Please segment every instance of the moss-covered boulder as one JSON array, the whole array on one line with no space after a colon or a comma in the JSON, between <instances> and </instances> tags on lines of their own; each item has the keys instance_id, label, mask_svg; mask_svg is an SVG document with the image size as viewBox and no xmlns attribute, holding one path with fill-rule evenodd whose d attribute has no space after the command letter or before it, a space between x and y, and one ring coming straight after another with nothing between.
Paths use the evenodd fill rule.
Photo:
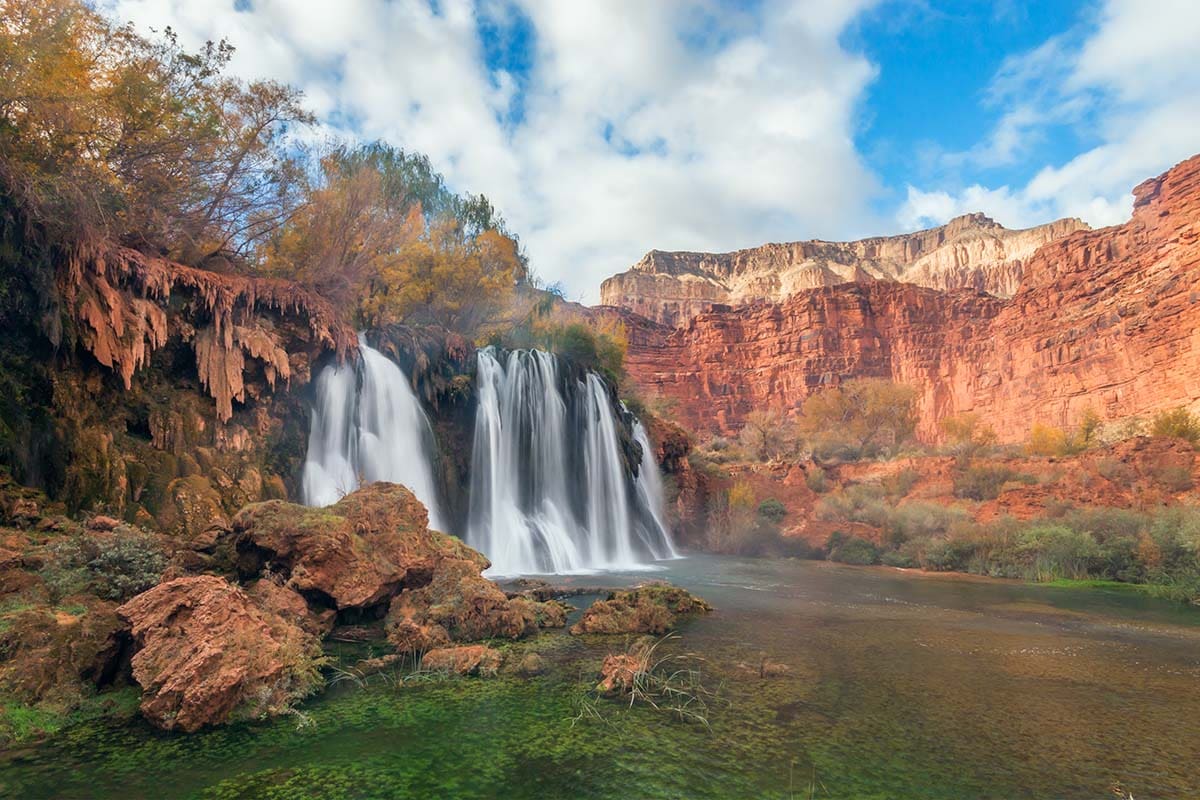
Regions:
<instances>
[{"instance_id":1,"label":"moss-covered boulder","mask_svg":"<svg viewBox=\"0 0 1200 800\"><path fill-rule=\"evenodd\" d=\"M116 613L117 604L88 596L72 596L54 605L48 602L24 603L10 595L0 615L0 690L6 698L24 703L51 702L63 707L70 707L85 693L112 683L118 676L127 626Z\"/></svg>"},{"instance_id":2,"label":"moss-covered boulder","mask_svg":"<svg viewBox=\"0 0 1200 800\"><path fill-rule=\"evenodd\" d=\"M681 588L664 583L652 583L631 589L612 592L606 599L598 600L587 609L578 623L570 629L573 634L593 633L598 634L662 634L672 629L682 615L707 613L713 609L707 602Z\"/></svg>"},{"instance_id":3,"label":"moss-covered boulder","mask_svg":"<svg viewBox=\"0 0 1200 800\"><path fill-rule=\"evenodd\" d=\"M234 718L253 718L280 713L324 684L319 669L321 654L318 640L290 619L258 604L246 591L214 575L179 578L163 583L123 604L117 611L130 627L135 651L131 661L133 677L143 688L141 711L146 718L160 728L189 732Z\"/></svg>"},{"instance_id":4,"label":"moss-covered boulder","mask_svg":"<svg viewBox=\"0 0 1200 800\"><path fill-rule=\"evenodd\" d=\"M448 560L441 563L426 586L402 592L392 601L386 620L388 640L400 652L414 652L455 642L467 642L495 638L517 639L532 634L545 627L563 627L567 618L562 606L555 602L539 602L520 597L509 598L495 583L481 576L476 561Z\"/></svg>"},{"instance_id":5,"label":"moss-covered boulder","mask_svg":"<svg viewBox=\"0 0 1200 800\"><path fill-rule=\"evenodd\" d=\"M428 585L443 562L461 562L476 575L488 566L487 560L460 540L429 529L426 509L405 486L380 482L351 493L328 508L313 508L276 500L253 504L240 511L232 522L239 554L239 568L245 578L269 573L280 578L287 587L338 610L364 609L384 603L404 589Z\"/></svg>"}]
</instances>

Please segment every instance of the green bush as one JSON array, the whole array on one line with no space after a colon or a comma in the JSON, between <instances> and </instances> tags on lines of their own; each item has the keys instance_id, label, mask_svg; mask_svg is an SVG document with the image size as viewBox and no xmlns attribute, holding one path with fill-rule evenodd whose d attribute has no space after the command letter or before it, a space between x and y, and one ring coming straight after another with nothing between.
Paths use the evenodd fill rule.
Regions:
<instances>
[{"instance_id":1,"label":"green bush","mask_svg":"<svg viewBox=\"0 0 1200 800\"><path fill-rule=\"evenodd\" d=\"M880 551L875 545L868 541L854 536L847 536L840 532L834 532L829 538L826 545L829 560L852 565L871 565L879 563L880 557Z\"/></svg>"},{"instance_id":2,"label":"green bush","mask_svg":"<svg viewBox=\"0 0 1200 800\"><path fill-rule=\"evenodd\" d=\"M959 472L953 479L953 490L956 497L981 501L997 499L1004 485L1010 482L1018 482L1030 485L1037 482L1033 476L1015 471L1002 465L978 465Z\"/></svg>"},{"instance_id":3,"label":"green bush","mask_svg":"<svg viewBox=\"0 0 1200 800\"><path fill-rule=\"evenodd\" d=\"M931 539L926 543L922 565L927 569L938 571L967 571L970 561L976 553L976 546L974 542L958 539Z\"/></svg>"},{"instance_id":4,"label":"green bush","mask_svg":"<svg viewBox=\"0 0 1200 800\"><path fill-rule=\"evenodd\" d=\"M1061 524L1034 524L1021 535L1018 549L1028 560L1027 577L1033 580L1043 581L1061 578L1079 579L1088 577L1093 563L1100 555L1100 549L1092 535L1085 531L1076 530Z\"/></svg>"},{"instance_id":5,"label":"green bush","mask_svg":"<svg viewBox=\"0 0 1200 800\"><path fill-rule=\"evenodd\" d=\"M116 529L110 538L99 540L77 535L54 543L49 547L50 557L42 572L44 580L56 598L87 592L108 600L124 601L156 585L168 562L155 537L123 526Z\"/></svg>"},{"instance_id":6,"label":"green bush","mask_svg":"<svg viewBox=\"0 0 1200 800\"><path fill-rule=\"evenodd\" d=\"M881 555L881 563L887 566L903 568L913 568L919 566L916 560L911 556L899 550L889 550Z\"/></svg>"},{"instance_id":7,"label":"green bush","mask_svg":"<svg viewBox=\"0 0 1200 800\"><path fill-rule=\"evenodd\" d=\"M787 514L787 510L783 504L777 499L773 498L767 498L760 503L758 509L758 515L764 519L772 523L777 524L782 521Z\"/></svg>"}]
</instances>

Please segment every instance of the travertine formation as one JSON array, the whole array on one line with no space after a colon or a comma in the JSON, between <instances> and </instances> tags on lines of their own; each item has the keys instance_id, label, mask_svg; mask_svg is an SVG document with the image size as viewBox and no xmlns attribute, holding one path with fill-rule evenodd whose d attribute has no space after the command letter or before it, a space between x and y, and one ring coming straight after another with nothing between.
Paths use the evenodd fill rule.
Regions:
<instances>
[{"instance_id":1,"label":"travertine formation","mask_svg":"<svg viewBox=\"0 0 1200 800\"><path fill-rule=\"evenodd\" d=\"M1023 440L1033 422L1071 426L1089 406L1110 421L1200 401L1200 155L1135 188L1134 217L1123 225L1092 231L1079 231L1044 245L1024 264L1022 284L1010 300L971 289L937 290L899 282L865 280L796 292L781 302L759 301L735 307L717 305L675 328L628 313L638 305L622 309L629 332L628 372L646 394L662 396L676 403L678 423L697 431L736 432L751 409L775 407L795 414L808 394L849 377L879 376L914 385L921 391L922 435L936 439L938 421L959 412L981 411L1005 441Z\"/></svg>"},{"instance_id":2,"label":"travertine formation","mask_svg":"<svg viewBox=\"0 0 1200 800\"><path fill-rule=\"evenodd\" d=\"M627 272L608 278L601 286L601 303L625 308L667 326L682 325L714 304L731 305L761 301L780 301L805 290L853 281L888 280L941 289L974 288L1002 298L1014 295L1030 257L1043 245L1088 227L1078 219L1065 219L1025 230L1009 230L980 213L958 217L941 227L909 234L841 243L820 240L775 244L723 254L651 251Z\"/></svg>"}]
</instances>

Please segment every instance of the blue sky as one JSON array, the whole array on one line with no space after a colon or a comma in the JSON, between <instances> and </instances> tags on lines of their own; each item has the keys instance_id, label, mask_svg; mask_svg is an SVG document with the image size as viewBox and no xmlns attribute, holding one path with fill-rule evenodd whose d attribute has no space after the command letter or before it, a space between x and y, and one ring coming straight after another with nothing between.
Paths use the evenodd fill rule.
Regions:
<instances>
[{"instance_id":1,"label":"blue sky","mask_svg":"<svg viewBox=\"0 0 1200 800\"><path fill-rule=\"evenodd\" d=\"M487 193L519 233L537 271L581 300L595 301L601 279L626 268L649 249L725 250L804 238L839 239L915 230L977 209L1014 228L1074 215L1094 225L1114 224L1129 216L1131 186L1200 150L1200 3L1193 0L995 0L605 0L341 0L99 0L102 10L144 28L171 26L190 44L226 37L238 48L231 68L243 77L272 77L301 87L322 123L304 135L386 140L427 153L457 188Z\"/></svg>"}]
</instances>

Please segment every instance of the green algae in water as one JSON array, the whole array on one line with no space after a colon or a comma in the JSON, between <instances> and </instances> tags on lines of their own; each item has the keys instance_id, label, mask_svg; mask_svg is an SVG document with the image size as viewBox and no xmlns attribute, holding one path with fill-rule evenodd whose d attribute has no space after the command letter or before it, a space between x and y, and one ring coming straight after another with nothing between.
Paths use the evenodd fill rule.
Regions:
<instances>
[{"instance_id":1,"label":"green algae in water","mask_svg":"<svg viewBox=\"0 0 1200 800\"><path fill-rule=\"evenodd\" d=\"M936 579L816 564L696 558L673 566L670 577L714 603L716 613L685 623L675 649L691 654L709 688L722 687L707 729L640 706L628 710L605 700L604 720L576 719L605 652L624 647L623 637L571 637L562 633L510 646L510 658L536 648L552 662L548 675L526 680L508 676L337 689L305 706L315 724L300 729L293 718L237 725L188 736L164 735L144 725L76 725L51 743L0 762L0 795L17 797L96 798L781 798L806 797L815 778L815 798L1097 798L1119 783L1140 799L1200 796L1200 734L1193 720L1200 719L1200 613L1135 597L1069 592L1017 584ZM761 679L753 669L764 654L790 668L780 677Z\"/></svg>"}]
</instances>

